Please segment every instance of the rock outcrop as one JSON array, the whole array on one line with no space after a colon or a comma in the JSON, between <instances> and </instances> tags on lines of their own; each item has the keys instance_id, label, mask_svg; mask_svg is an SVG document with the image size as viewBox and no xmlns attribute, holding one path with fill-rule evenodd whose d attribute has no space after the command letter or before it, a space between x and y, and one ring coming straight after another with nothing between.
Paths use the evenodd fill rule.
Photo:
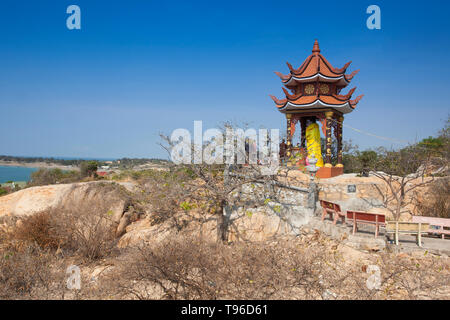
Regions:
<instances>
[{"instance_id":1,"label":"rock outcrop","mask_svg":"<svg viewBox=\"0 0 450 320\"><path fill-rule=\"evenodd\" d=\"M51 210L57 211L75 207L82 203L94 203L102 208L107 208L108 214L115 225L115 234L119 239L119 247L134 245L142 241L159 241L172 234L180 232L198 232L209 239L216 239L217 216L194 211L186 212L182 210L163 223L153 223L151 212L146 212L146 217L142 216L142 208L137 208L130 196L137 186L130 182L97 181L71 184L60 184L29 188L0 197L0 226L9 217L20 219L40 211ZM245 187L240 193L249 195L246 207L234 208L226 208L225 213L228 223L229 241L263 241L286 235L299 235L302 227L311 222L312 218L321 213L318 202L315 213L307 204L308 192L277 187L269 192L258 184L252 184ZM391 214L384 206L376 189L382 187L380 180L374 177L361 178L354 175L343 175L335 178L319 180L319 198L339 203L343 210L356 210L385 213L388 218ZM287 181L280 181L288 185L305 188L308 184L309 176L294 171ZM407 214L401 220L409 220L411 215ZM251 201L260 203L253 206ZM349 185L357 187L350 190Z\"/></svg>"},{"instance_id":2,"label":"rock outcrop","mask_svg":"<svg viewBox=\"0 0 450 320\"><path fill-rule=\"evenodd\" d=\"M70 184L60 184L27 188L2 197L0 197L0 222L9 218L7 217L21 219L38 212L49 210L56 212L75 207L79 204L84 203L94 203L101 207L106 208L110 215L113 223L119 227L116 233L122 235L126 227L132 220L132 214L127 212L131 206L130 198L127 194L127 190L131 192L135 186L131 183L124 183L102 182L90 182Z\"/></svg>"}]
</instances>

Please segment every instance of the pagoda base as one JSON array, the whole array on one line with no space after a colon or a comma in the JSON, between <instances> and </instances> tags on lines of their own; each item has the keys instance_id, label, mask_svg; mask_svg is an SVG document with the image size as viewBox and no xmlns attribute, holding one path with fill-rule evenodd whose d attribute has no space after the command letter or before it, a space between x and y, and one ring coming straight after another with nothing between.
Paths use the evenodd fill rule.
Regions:
<instances>
[{"instance_id":1,"label":"pagoda base","mask_svg":"<svg viewBox=\"0 0 450 320\"><path fill-rule=\"evenodd\" d=\"M344 173L343 167L338 167L332 166L334 167L322 167L317 171L316 176L317 178L324 179L333 177L341 175Z\"/></svg>"}]
</instances>

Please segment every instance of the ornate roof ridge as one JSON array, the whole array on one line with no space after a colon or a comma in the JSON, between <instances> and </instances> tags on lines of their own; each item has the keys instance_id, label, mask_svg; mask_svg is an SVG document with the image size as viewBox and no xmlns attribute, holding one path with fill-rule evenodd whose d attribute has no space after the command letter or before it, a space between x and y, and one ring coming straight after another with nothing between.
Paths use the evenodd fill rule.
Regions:
<instances>
[{"instance_id":1,"label":"ornate roof ridge","mask_svg":"<svg viewBox=\"0 0 450 320\"><path fill-rule=\"evenodd\" d=\"M361 70L359 69L355 70L352 73L345 75L345 79L348 81L352 80L352 78Z\"/></svg>"},{"instance_id":2,"label":"ornate roof ridge","mask_svg":"<svg viewBox=\"0 0 450 320\"><path fill-rule=\"evenodd\" d=\"M290 74L293 75L302 74L309 65L312 60L313 56L314 57L313 53L306 58L302 64L298 69L294 69L290 63L288 62L286 62L287 65L290 70Z\"/></svg>"},{"instance_id":3,"label":"ornate roof ridge","mask_svg":"<svg viewBox=\"0 0 450 320\"><path fill-rule=\"evenodd\" d=\"M356 89L356 87L352 88L346 95L342 95L332 94L332 96L339 100L345 101L349 100Z\"/></svg>"},{"instance_id":4,"label":"ornate roof ridge","mask_svg":"<svg viewBox=\"0 0 450 320\"><path fill-rule=\"evenodd\" d=\"M343 75L348 67L351 63L352 61L347 62L343 67L338 69L339 68L334 68L328 60L321 54L319 54L319 56L330 70L332 72L336 74Z\"/></svg>"},{"instance_id":5,"label":"ornate roof ridge","mask_svg":"<svg viewBox=\"0 0 450 320\"><path fill-rule=\"evenodd\" d=\"M359 102L364 96L364 94L361 95L357 97L357 98L353 100L349 100L349 102L353 109L354 109Z\"/></svg>"},{"instance_id":6,"label":"ornate roof ridge","mask_svg":"<svg viewBox=\"0 0 450 320\"><path fill-rule=\"evenodd\" d=\"M308 56L304 61L299 68L295 69L288 61L286 63L290 71L290 73L286 75L276 71L275 72L281 79L284 83L289 82L292 77L294 76L298 78L306 78L316 76L317 74L321 74L330 78L336 75L338 77L343 76L348 83L360 70L356 70L351 73L346 75L345 73L352 61L346 63L342 68L337 68L333 67L331 63L320 53L319 45L316 39L313 48L313 53ZM308 71L310 65L313 61L317 64L312 69ZM313 73L306 76L302 75L306 72ZM321 63L321 62L323 62L323 67ZM323 68L325 70L320 70Z\"/></svg>"}]
</instances>

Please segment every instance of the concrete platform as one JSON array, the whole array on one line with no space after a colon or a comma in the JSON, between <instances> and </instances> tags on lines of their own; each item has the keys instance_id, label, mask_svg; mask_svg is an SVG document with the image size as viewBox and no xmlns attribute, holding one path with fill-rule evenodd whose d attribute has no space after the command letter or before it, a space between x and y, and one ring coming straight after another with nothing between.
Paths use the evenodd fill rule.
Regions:
<instances>
[{"instance_id":1,"label":"concrete platform","mask_svg":"<svg viewBox=\"0 0 450 320\"><path fill-rule=\"evenodd\" d=\"M395 245L392 233L386 238L387 242L387 247L391 250L395 252L412 252L420 250L425 251L436 254L450 256L450 239L443 239L439 237L422 236L422 247L419 247L417 244L416 236L410 235L399 235L399 246Z\"/></svg>"},{"instance_id":2,"label":"concrete platform","mask_svg":"<svg viewBox=\"0 0 450 320\"><path fill-rule=\"evenodd\" d=\"M320 218L315 216L310 221L306 227L316 229L322 232L333 238L341 241L345 244L358 249L370 251L377 251L385 249L395 252L404 252L408 253L422 251L425 255L425 251L435 254L440 255L450 256L450 239L443 239L436 237L422 236L422 247L419 247L415 236L407 235L400 235L399 240L399 246L395 245L394 240L392 235L387 236L384 228L380 228L379 236L376 239L374 235L375 227L368 225L362 225L358 226L358 231L352 236L352 225L339 222L335 225L328 219L321 221Z\"/></svg>"}]
</instances>

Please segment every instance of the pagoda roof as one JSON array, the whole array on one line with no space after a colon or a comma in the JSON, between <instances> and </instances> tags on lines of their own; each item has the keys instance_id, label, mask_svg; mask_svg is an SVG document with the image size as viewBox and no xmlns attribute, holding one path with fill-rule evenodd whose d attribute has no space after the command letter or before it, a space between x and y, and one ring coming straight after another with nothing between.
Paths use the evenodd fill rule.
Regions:
<instances>
[{"instance_id":1,"label":"pagoda roof","mask_svg":"<svg viewBox=\"0 0 450 320\"><path fill-rule=\"evenodd\" d=\"M351 89L346 95L338 94L342 88L346 86L359 70L354 71L349 74L344 74L350 63L349 62L339 69L333 67L320 53L319 43L315 40L312 53L303 63L298 69L295 69L288 63L290 74L286 75L276 72L280 77L285 85L284 91L286 98L281 100L271 96L280 112L287 113L298 110L306 110L318 108L329 108L334 109L344 114L352 112L355 108L358 102L362 99L363 95L358 96L356 99L351 100L353 94L356 88ZM319 90L319 84L325 82L332 83L332 91L326 94ZM305 83L316 83L314 91L314 94L307 94L303 87L310 85ZM292 90L293 94L290 94L286 88Z\"/></svg>"},{"instance_id":2,"label":"pagoda roof","mask_svg":"<svg viewBox=\"0 0 450 320\"><path fill-rule=\"evenodd\" d=\"M324 108L325 107L334 109L344 114L352 112L356 107L357 103L362 99L363 95L358 96L355 100L350 100L351 97L356 88L351 89L347 95L336 95L338 94L326 95L317 94L315 95L307 95L301 94L293 95L289 94L285 88L282 88L286 95L286 98L280 100L273 96L271 96L275 103L279 111L285 113L289 111L305 109Z\"/></svg>"},{"instance_id":3,"label":"pagoda roof","mask_svg":"<svg viewBox=\"0 0 450 320\"><path fill-rule=\"evenodd\" d=\"M342 86L346 86L356 74L359 70L354 71L350 74L344 74L351 63L351 61L347 63L341 68L334 68L320 52L318 41L315 40L312 52L306 59L298 69L293 68L291 64L287 62L288 67L290 70L290 74L284 75L279 72L275 72L281 79L284 84L288 87L296 85L296 82L311 82L315 81L328 82L332 82Z\"/></svg>"}]
</instances>

